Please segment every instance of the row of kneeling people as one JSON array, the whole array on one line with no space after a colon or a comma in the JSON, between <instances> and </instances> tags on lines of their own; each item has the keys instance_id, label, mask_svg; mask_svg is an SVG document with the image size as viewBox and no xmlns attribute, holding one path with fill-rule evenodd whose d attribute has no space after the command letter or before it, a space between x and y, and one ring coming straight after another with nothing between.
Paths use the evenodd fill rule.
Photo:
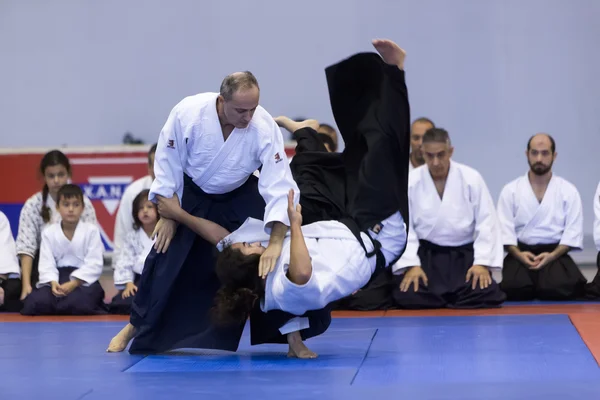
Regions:
<instances>
[{"instance_id":1,"label":"row of kneeling people","mask_svg":"<svg viewBox=\"0 0 600 400\"><path fill-rule=\"evenodd\" d=\"M600 297L600 271L589 284L569 253L583 249L583 214L581 198L577 189L573 184L553 173L552 167L557 155L555 140L548 134L534 134L527 143L526 154L529 170L503 187L496 205L481 175L471 167L452 160L453 149L448 132L429 123L426 118L413 123L428 125L421 129L418 146L412 147L408 194L409 200L409 234L405 252L389 271L381 271L360 291L338 303L337 308L365 310L395 307L412 309L433 308L474 308L495 307L507 300L572 300L595 299ZM594 239L600 252L600 183L594 198ZM494 269L501 270L502 278L499 284L491 277Z\"/></svg>"},{"instance_id":2,"label":"row of kneeling people","mask_svg":"<svg viewBox=\"0 0 600 400\"><path fill-rule=\"evenodd\" d=\"M480 174L472 168L452 160L452 147L448 133L444 129L428 128L421 137L418 149L413 147L409 185L410 214L408 243L403 256L387 270L375 275L369 284L360 291L334 305L338 309L477 307L497 306L505 300L526 300L535 299L562 300L600 297L600 277L589 284L569 255L569 251L581 249L583 240L583 215L580 196L575 186L551 172L556 154L555 141L547 134L533 136L527 145L528 173L505 186L496 207ZM48 152L42 159L40 170L45 179L44 189L29 198L22 210L16 247L6 216L0 213L0 310L21 312L25 314L92 314L107 313L128 314L146 256L152 244L151 234L159 219L155 204L148 201L148 189L153 179L154 145L148 153L149 174L131 184L122 197L115 228L114 282L119 292L107 306L104 302L104 292L98 281L103 271L103 248L93 206L77 186L67 184L72 169L67 157L59 151ZM594 199L595 223L594 239L600 251L600 184ZM499 285L493 281L490 270L502 268L502 280Z\"/></svg>"},{"instance_id":3,"label":"row of kneeling people","mask_svg":"<svg viewBox=\"0 0 600 400\"><path fill-rule=\"evenodd\" d=\"M13 238L9 222L5 214L0 212L0 311L19 312L26 315L54 314L87 315L111 313L128 314L145 259L153 243L151 237L158 220L158 213L155 205L148 200L148 189L154 177L153 168L156 144L148 152L148 174L129 185L122 196L115 225L114 280L118 293L109 304L104 304L105 292L99 282L104 266L104 248L94 208L91 202L78 186L68 183L71 176L71 165L67 156L56 149L42 156L39 171L44 180L43 188L28 199L21 210L16 243Z\"/></svg>"}]
</instances>

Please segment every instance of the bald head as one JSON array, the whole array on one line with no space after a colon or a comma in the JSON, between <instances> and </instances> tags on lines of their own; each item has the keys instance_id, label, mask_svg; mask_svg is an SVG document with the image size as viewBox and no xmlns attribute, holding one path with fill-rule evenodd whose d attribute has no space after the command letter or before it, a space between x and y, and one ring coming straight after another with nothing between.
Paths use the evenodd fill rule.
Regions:
<instances>
[{"instance_id":1,"label":"bald head","mask_svg":"<svg viewBox=\"0 0 600 400\"><path fill-rule=\"evenodd\" d=\"M231 74L224 78L221 85L220 90L220 94L225 101L231 101L235 93L239 91L248 91L254 89L257 93L259 90L259 86L256 77L249 71L242 72L236 72Z\"/></svg>"},{"instance_id":2,"label":"bald head","mask_svg":"<svg viewBox=\"0 0 600 400\"><path fill-rule=\"evenodd\" d=\"M555 141L551 135L544 133L539 133L532 136L528 142L527 147L528 152L533 147L544 146L550 148L552 153L556 153L556 148Z\"/></svg>"},{"instance_id":3,"label":"bald head","mask_svg":"<svg viewBox=\"0 0 600 400\"><path fill-rule=\"evenodd\" d=\"M217 108L220 120L222 125L229 125L239 129L243 129L247 128L251 121L255 112L259 105L260 91L257 80L251 72L247 71L243 72L238 72L228 75L223 81L221 85L220 92L217 102Z\"/></svg>"}]
</instances>

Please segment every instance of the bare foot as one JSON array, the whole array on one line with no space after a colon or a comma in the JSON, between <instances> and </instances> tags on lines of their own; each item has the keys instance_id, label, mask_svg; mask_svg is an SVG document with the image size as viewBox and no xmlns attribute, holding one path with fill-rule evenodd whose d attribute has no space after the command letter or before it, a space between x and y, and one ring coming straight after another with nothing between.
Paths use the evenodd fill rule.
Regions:
<instances>
[{"instance_id":1,"label":"bare foot","mask_svg":"<svg viewBox=\"0 0 600 400\"><path fill-rule=\"evenodd\" d=\"M126 348L130 341L134 338L135 334L135 327L129 323L111 340L107 349L107 352L122 352Z\"/></svg>"},{"instance_id":2,"label":"bare foot","mask_svg":"<svg viewBox=\"0 0 600 400\"><path fill-rule=\"evenodd\" d=\"M371 42L375 48L379 53L387 64L394 65L398 66L400 69L404 69L404 61L406 56L406 52L395 43L393 41L386 39L376 39Z\"/></svg>"},{"instance_id":3,"label":"bare foot","mask_svg":"<svg viewBox=\"0 0 600 400\"><path fill-rule=\"evenodd\" d=\"M319 129L320 125L318 121L313 119L309 119L302 121L298 122L293 120L288 117L284 116L279 116L274 119L278 126L282 127L292 133L299 129L307 127L317 130Z\"/></svg>"},{"instance_id":4,"label":"bare foot","mask_svg":"<svg viewBox=\"0 0 600 400\"><path fill-rule=\"evenodd\" d=\"M289 350L287 356L296 358L305 359L313 359L318 357L318 355L307 348L302 339L300 335L299 330L291 333L287 335L287 339L289 344Z\"/></svg>"}]
</instances>

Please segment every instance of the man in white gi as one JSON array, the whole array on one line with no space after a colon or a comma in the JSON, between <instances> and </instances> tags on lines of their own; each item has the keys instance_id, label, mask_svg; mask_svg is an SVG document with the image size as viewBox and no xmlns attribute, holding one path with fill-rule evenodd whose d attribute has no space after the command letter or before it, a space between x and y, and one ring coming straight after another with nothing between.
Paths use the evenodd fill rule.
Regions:
<instances>
[{"instance_id":1,"label":"man in white gi","mask_svg":"<svg viewBox=\"0 0 600 400\"><path fill-rule=\"evenodd\" d=\"M280 253L289 222L287 214L287 194L291 188L298 194L298 188L292 177L286 156L282 135L272 116L259 105L259 85L253 74L247 71L231 74L223 80L219 93L203 93L185 98L173 108L160 134L156 150L154 168L155 178L150 189L149 199L153 201L177 195L183 209L192 215L212 221L233 232L249 217L263 219L265 232L270 233L270 243L260 261L260 272L263 277L273 268ZM235 351L238 347L244 324L234 329L217 329L210 324L209 314L219 283L214 273L214 247L187 227L161 217L156 228L156 242L146 261L137 292L132 305L131 323L118 336L116 342L126 343L134 336L130 353L148 353L161 352L176 348L209 348ZM252 174L261 167L260 179Z\"/></svg>"},{"instance_id":2,"label":"man in white gi","mask_svg":"<svg viewBox=\"0 0 600 400\"><path fill-rule=\"evenodd\" d=\"M333 111L346 146L342 154L327 152L317 130L318 121L288 124L298 141L291 168L298 185L303 191L300 200L302 209L293 203L294 193L290 191L287 210L291 225L275 270L264 280L259 277L259 259L270 239L263 233L263 221L250 218L238 229L231 234L223 227L201 218L195 217L178 208L175 199L158 201L161 215L176 219L222 250L217 262L216 273L223 285L216 296L214 312L218 323L237 323L244 321L255 303L260 303L262 310L269 313L285 311L300 316L309 315L352 293L365 285L378 268L384 269L399 258L406 245L407 229L404 219L408 212L407 187L410 113L404 71L405 52L391 40L374 40L373 44L378 53L360 53L327 68L326 72ZM287 336L290 357L311 358L316 356L301 343L306 337L306 329L290 332ZM321 334L329 324L329 319L310 316L311 334Z\"/></svg>"},{"instance_id":3,"label":"man in white gi","mask_svg":"<svg viewBox=\"0 0 600 400\"><path fill-rule=\"evenodd\" d=\"M0 304L0 311L19 312L23 306L20 300L21 289L20 268L19 262L17 257L15 241L11 229L10 222L4 213L0 211L0 295L1 299Z\"/></svg>"},{"instance_id":4,"label":"man in white gi","mask_svg":"<svg viewBox=\"0 0 600 400\"><path fill-rule=\"evenodd\" d=\"M134 231L134 219L132 213L133 202L136 197L141 191L149 189L154 179L154 161L157 144L153 144L148 153L148 175L140 178L130 184L125 190L121 198L116 218L114 234L112 261L113 268L115 268L119 252L121 250L122 244L128 234Z\"/></svg>"},{"instance_id":5,"label":"man in white gi","mask_svg":"<svg viewBox=\"0 0 600 400\"><path fill-rule=\"evenodd\" d=\"M554 139L548 134L535 134L528 142L526 154L530 169L526 174L510 182L502 189L498 203L498 212L502 235L502 242L507 252L504 262L501 287L509 300L531 300L535 298L546 300L561 300L574 299L581 296L587 281L568 253L572 250L581 250L583 246L583 226L582 203L579 193L574 185L553 173L552 166L557 156Z\"/></svg>"},{"instance_id":6,"label":"man in white gi","mask_svg":"<svg viewBox=\"0 0 600 400\"><path fill-rule=\"evenodd\" d=\"M410 210L408 244L404 254L392 268L397 280L393 294L397 306L401 308L478 308L499 306L506 298L490 274L490 268L500 268L502 264L502 251L496 214L492 198L481 175L472 168L451 160L453 150L447 130L433 127L424 134L421 148L426 164L410 171L408 194Z\"/></svg>"},{"instance_id":7,"label":"man in white gi","mask_svg":"<svg viewBox=\"0 0 600 400\"><path fill-rule=\"evenodd\" d=\"M409 169L412 170L420 166L426 164L421 150L423 136L428 129L435 128L434 122L428 118L424 117L420 117L414 121L411 126L411 139L410 137L411 145L410 162Z\"/></svg>"},{"instance_id":8,"label":"man in white gi","mask_svg":"<svg viewBox=\"0 0 600 400\"><path fill-rule=\"evenodd\" d=\"M593 206L594 212L594 227L593 236L596 248L598 249L597 262L598 271L592 282L587 285L586 290L586 297L595 299L600 298L600 184L599 182L596 192L594 196Z\"/></svg>"}]
</instances>

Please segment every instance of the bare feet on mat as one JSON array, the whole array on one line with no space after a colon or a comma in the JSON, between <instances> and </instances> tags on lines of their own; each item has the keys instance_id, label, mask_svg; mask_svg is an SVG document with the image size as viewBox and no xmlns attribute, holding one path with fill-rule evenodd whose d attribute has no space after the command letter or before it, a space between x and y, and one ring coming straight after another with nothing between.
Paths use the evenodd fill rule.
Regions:
<instances>
[{"instance_id":1,"label":"bare feet on mat","mask_svg":"<svg viewBox=\"0 0 600 400\"><path fill-rule=\"evenodd\" d=\"M404 69L404 61L406 56L406 52L395 43L393 41L386 39L375 39L371 42L375 48L379 53L383 59L386 64L395 65L402 70Z\"/></svg>"},{"instance_id":2,"label":"bare feet on mat","mask_svg":"<svg viewBox=\"0 0 600 400\"><path fill-rule=\"evenodd\" d=\"M107 352L122 352L126 348L130 341L134 338L135 334L135 327L129 323L111 340L107 349Z\"/></svg>"},{"instance_id":3,"label":"bare feet on mat","mask_svg":"<svg viewBox=\"0 0 600 400\"><path fill-rule=\"evenodd\" d=\"M300 333L297 331L291 333L287 335L287 339L289 344L289 350L287 356L290 357L304 359L312 359L317 358L317 354L308 349L302 340Z\"/></svg>"},{"instance_id":4,"label":"bare feet on mat","mask_svg":"<svg viewBox=\"0 0 600 400\"><path fill-rule=\"evenodd\" d=\"M319 122L313 119L309 119L302 121L298 122L293 120L288 117L284 116L279 116L274 119L278 126L282 127L292 133L299 129L308 127L313 129L318 130L320 126Z\"/></svg>"}]
</instances>

